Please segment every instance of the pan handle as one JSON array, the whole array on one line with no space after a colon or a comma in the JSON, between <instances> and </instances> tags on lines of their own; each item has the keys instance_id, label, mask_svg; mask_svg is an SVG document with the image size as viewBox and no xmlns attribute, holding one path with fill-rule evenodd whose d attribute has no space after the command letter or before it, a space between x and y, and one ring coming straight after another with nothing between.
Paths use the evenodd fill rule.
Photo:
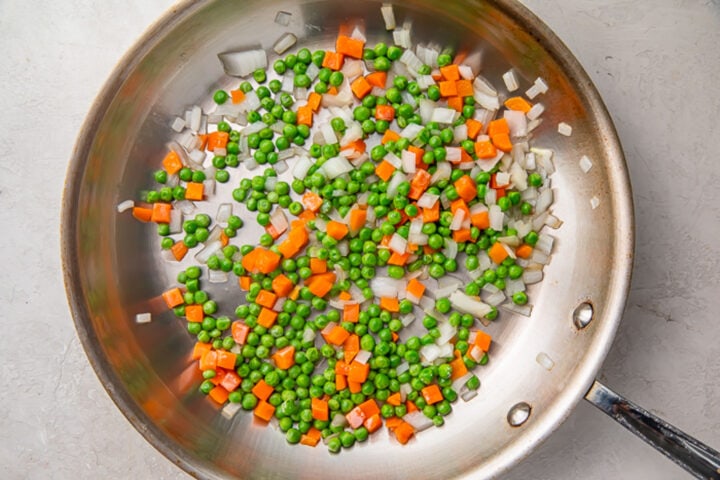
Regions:
<instances>
[{"instance_id":1,"label":"pan handle","mask_svg":"<svg viewBox=\"0 0 720 480\"><path fill-rule=\"evenodd\" d=\"M592 404L659 451L699 479L720 479L720 456L718 452L681 431L613 391L596 380L584 398Z\"/></svg>"}]
</instances>

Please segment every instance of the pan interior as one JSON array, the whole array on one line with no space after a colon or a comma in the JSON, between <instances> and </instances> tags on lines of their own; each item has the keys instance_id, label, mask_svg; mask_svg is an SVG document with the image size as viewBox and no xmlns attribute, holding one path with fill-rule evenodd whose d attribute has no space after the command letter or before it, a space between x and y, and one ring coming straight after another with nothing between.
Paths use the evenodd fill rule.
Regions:
<instances>
[{"instance_id":1,"label":"pan interior","mask_svg":"<svg viewBox=\"0 0 720 480\"><path fill-rule=\"evenodd\" d=\"M250 414L240 414L228 420L197 389L200 378L188 355L194 342L181 321L164 308L159 295L175 283L175 272L161 257L155 232L126 215L116 215L115 205L147 188L171 137L170 120L196 103L208 108L212 92L219 87L230 88L239 82L223 75L216 53L260 46L269 51L284 31L296 34L299 46L330 48L341 24L357 19L365 23L369 44L392 41L383 24L378 1L215 1L181 4L148 33L119 66L98 99L80 137L69 175L64 207L63 246L68 294L80 337L98 375L121 410L155 447L188 471L200 477L283 478L446 478L469 475L475 478L497 473L525 454L556 427L585 392L610 346L624 302L632 263L632 204L624 161L612 124L591 82L564 46L531 14L518 4L503 2L410 0L394 6L397 22L412 21L412 42L431 42L482 53L482 74L505 92L500 76L512 67L526 89L539 76L551 86L548 93L538 98L546 107L543 122L534 133L533 145L554 149L557 171L552 178L555 197L553 211L564 223L550 234L556 237L555 253L542 283L529 288L534 312L530 318L505 313L488 329L495 340L489 365L477 370L482 383L478 396L466 405L460 400L442 428L428 430L404 448L381 434L335 457L324 448L291 447L279 432L254 424ZM231 309L243 300L232 282L209 289L219 304ZM571 314L582 301L592 303L595 317L585 329L576 329ZM532 407L528 421L518 428L508 425L507 412L521 401ZM135 313L151 312L155 321L146 325L135 325ZM572 137L559 136L556 127L561 120L573 126ZM548 371L535 360L541 352L550 357L555 365ZM274 22L279 10L292 14L287 27ZM594 166L585 174L578 165L582 154L590 158Z\"/></svg>"}]
</instances>

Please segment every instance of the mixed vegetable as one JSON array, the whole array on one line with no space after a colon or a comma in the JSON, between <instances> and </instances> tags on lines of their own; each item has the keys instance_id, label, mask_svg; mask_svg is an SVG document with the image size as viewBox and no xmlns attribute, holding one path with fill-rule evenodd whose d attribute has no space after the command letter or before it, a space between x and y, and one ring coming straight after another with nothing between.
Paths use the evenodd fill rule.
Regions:
<instances>
[{"instance_id":1,"label":"mixed vegetable","mask_svg":"<svg viewBox=\"0 0 720 480\"><path fill-rule=\"evenodd\" d=\"M480 385L476 369L488 362L492 338L483 328L498 317L499 308L528 316L531 312L526 286L540 281L552 247L552 236L539 233L543 226L560 223L548 210L553 198L548 176L553 172L550 150L531 148L527 142L543 108L526 97L501 94L479 72L478 58L461 51L410 45L408 25L395 29L393 46L380 42L370 47L359 28L340 32L334 50L299 49L269 64L264 50L221 54L227 73L250 76L235 89L214 92L214 110L206 114L197 106L171 124L179 136L153 177L159 187L143 193L143 203L123 202L119 210L130 209L138 220L155 223L169 261L185 262L176 286L162 294L167 306L187 321L187 331L197 339L192 354L203 376L199 388L230 415L245 409L262 421L277 423L289 442L314 446L322 439L332 453L350 447L385 426L402 445L423 428L442 425L458 399L471 400ZM236 277L241 293L233 317L224 315L203 284L227 282ZM230 182L235 168L247 170L225 203L215 195L216 185ZM260 236L237 235L251 220L261 228ZM196 212L197 205L219 203L216 215ZM502 77L508 90L518 89L518 81L512 71ZM381 12L388 26L394 28L393 10L386 4ZM539 78L527 96L542 94L547 88ZM281 51L295 43L283 36Z\"/></svg>"}]
</instances>

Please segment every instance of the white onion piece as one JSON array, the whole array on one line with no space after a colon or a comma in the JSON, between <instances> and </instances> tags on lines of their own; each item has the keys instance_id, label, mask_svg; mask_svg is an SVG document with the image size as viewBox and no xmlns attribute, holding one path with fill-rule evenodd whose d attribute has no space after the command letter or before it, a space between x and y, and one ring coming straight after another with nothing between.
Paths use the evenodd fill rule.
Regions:
<instances>
[{"instance_id":1,"label":"white onion piece","mask_svg":"<svg viewBox=\"0 0 720 480\"><path fill-rule=\"evenodd\" d=\"M320 126L320 130L322 134L326 144L331 145L339 142L338 141L337 137L330 123L326 123Z\"/></svg>"},{"instance_id":2,"label":"white onion piece","mask_svg":"<svg viewBox=\"0 0 720 480\"><path fill-rule=\"evenodd\" d=\"M209 258L216 253L222 248L222 243L218 240L207 243L205 247L196 254L195 258L199 263L206 264Z\"/></svg>"},{"instance_id":3,"label":"white onion piece","mask_svg":"<svg viewBox=\"0 0 720 480\"><path fill-rule=\"evenodd\" d=\"M403 150L401 156L402 170L407 173L415 173L416 169L416 155L408 150Z\"/></svg>"},{"instance_id":4,"label":"white onion piece","mask_svg":"<svg viewBox=\"0 0 720 480\"><path fill-rule=\"evenodd\" d=\"M457 142L461 142L467 139L468 138L467 133L467 125L465 124L461 124L454 128L454 141Z\"/></svg>"},{"instance_id":5,"label":"white onion piece","mask_svg":"<svg viewBox=\"0 0 720 480\"><path fill-rule=\"evenodd\" d=\"M397 233L394 233L391 238L388 246L390 249L399 254L404 254L407 249L407 240Z\"/></svg>"},{"instance_id":6,"label":"white onion piece","mask_svg":"<svg viewBox=\"0 0 720 480\"><path fill-rule=\"evenodd\" d=\"M423 364L429 364L433 362L438 358L439 354L439 347L434 344L429 344L424 346L420 350L420 354L421 360Z\"/></svg>"},{"instance_id":7,"label":"white onion piece","mask_svg":"<svg viewBox=\"0 0 720 480\"><path fill-rule=\"evenodd\" d=\"M477 345L473 345L466 354L476 362L478 362L482 359L485 354Z\"/></svg>"},{"instance_id":8,"label":"white onion piece","mask_svg":"<svg viewBox=\"0 0 720 480\"><path fill-rule=\"evenodd\" d=\"M347 129L345 133L340 141L341 145L346 145L355 141L362 138L363 134L362 127L358 123L353 121L349 124Z\"/></svg>"},{"instance_id":9,"label":"white onion piece","mask_svg":"<svg viewBox=\"0 0 720 480\"><path fill-rule=\"evenodd\" d=\"M535 249L548 255L551 253L555 238L550 235L546 234L541 234L538 236L538 240L535 246Z\"/></svg>"},{"instance_id":10,"label":"white onion piece","mask_svg":"<svg viewBox=\"0 0 720 480\"><path fill-rule=\"evenodd\" d=\"M512 302L507 302L499 307L510 312L519 314L530 318L532 311L532 305L527 304L525 305L517 305Z\"/></svg>"},{"instance_id":11,"label":"white onion piece","mask_svg":"<svg viewBox=\"0 0 720 480\"><path fill-rule=\"evenodd\" d=\"M396 22L395 18L392 4L385 3L381 7L381 12L385 26L386 30L392 30L396 28Z\"/></svg>"},{"instance_id":12,"label":"white onion piece","mask_svg":"<svg viewBox=\"0 0 720 480\"><path fill-rule=\"evenodd\" d=\"M402 417L404 421L411 425L416 432L420 432L426 430L434 425L433 420L428 418L422 411L418 410L408 413Z\"/></svg>"},{"instance_id":13,"label":"white onion piece","mask_svg":"<svg viewBox=\"0 0 720 480\"><path fill-rule=\"evenodd\" d=\"M397 297L398 292L405 291L406 285L404 281L387 277L374 277L370 283L370 287L377 297Z\"/></svg>"},{"instance_id":14,"label":"white onion piece","mask_svg":"<svg viewBox=\"0 0 720 480\"><path fill-rule=\"evenodd\" d=\"M277 207L270 217L270 223L275 229L280 234L284 232L288 229L289 225L288 221L284 213L284 209Z\"/></svg>"},{"instance_id":15,"label":"white onion piece","mask_svg":"<svg viewBox=\"0 0 720 480\"><path fill-rule=\"evenodd\" d=\"M172 209L170 212L170 221L168 225L170 234L174 234L182 232L182 226L183 214L180 210L176 209Z\"/></svg>"},{"instance_id":16,"label":"white onion piece","mask_svg":"<svg viewBox=\"0 0 720 480\"><path fill-rule=\"evenodd\" d=\"M546 188L541 191L537 199L534 210L534 214L539 214L545 212L553 202L553 192L551 188Z\"/></svg>"},{"instance_id":17,"label":"white onion piece","mask_svg":"<svg viewBox=\"0 0 720 480\"><path fill-rule=\"evenodd\" d=\"M312 160L307 156L302 156L295 162L295 166L293 167L292 174L296 179L303 180L305 179L309 170L313 165Z\"/></svg>"},{"instance_id":18,"label":"white onion piece","mask_svg":"<svg viewBox=\"0 0 720 480\"><path fill-rule=\"evenodd\" d=\"M421 99L419 102L419 114L424 124L430 122L431 118L436 107L436 103L434 101L425 99ZM411 124L404 130L407 130L410 126L415 125L414 129L418 131L414 134L416 135L411 138L406 136L406 138L414 139L417 134L424 128L420 125L415 124Z\"/></svg>"},{"instance_id":19,"label":"white onion piece","mask_svg":"<svg viewBox=\"0 0 720 480\"><path fill-rule=\"evenodd\" d=\"M409 49L412 45L410 35L410 31L409 26L405 26L404 28L400 29L396 28L393 32L393 40L395 44L403 48Z\"/></svg>"},{"instance_id":20,"label":"white onion piece","mask_svg":"<svg viewBox=\"0 0 720 480\"><path fill-rule=\"evenodd\" d=\"M480 300L473 298L458 290L457 290L451 294L449 298L453 307L462 312L470 314L478 318L483 317L492 311L489 305Z\"/></svg>"},{"instance_id":21,"label":"white onion piece","mask_svg":"<svg viewBox=\"0 0 720 480\"><path fill-rule=\"evenodd\" d=\"M356 355L353 361L357 361L358 363L365 364L368 362L372 355L372 353L368 351L364 350L360 350Z\"/></svg>"},{"instance_id":22,"label":"white onion piece","mask_svg":"<svg viewBox=\"0 0 720 480\"><path fill-rule=\"evenodd\" d=\"M221 270L209 270L208 275L208 279L209 283L217 284L224 283L228 281L229 277L228 273Z\"/></svg>"},{"instance_id":23,"label":"white onion piece","mask_svg":"<svg viewBox=\"0 0 720 480\"><path fill-rule=\"evenodd\" d=\"M467 372L467 373L455 379L452 383L451 388L457 392L460 392L463 388L467 382L474 374L471 372Z\"/></svg>"},{"instance_id":24,"label":"white onion piece","mask_svg":"<svg viewBox=\"0 0 720 480\"><path fill-rule=\"evenodd\" d=\"M474 79L474 75L472 67L469 65L462 64L464 65L459 65L458 69L461 77L462 78L466 80L470 80Z\"/></svg>"},{"instance_id":25,"label":"white onion piece","mask_svg":"<svg viewBox=\"0 0 720 480\"><path fill-rule=\"evenodd\" d=\"M446 147L446 160L451 163L459 163L462 159L462 151L460 147Z\"/></svg>"},{"instance_id":26,"label":"white onion piece","mask_svg":"<svg viewBox=\"0 0 720 480\"><path fill-rule=\"evenodd\" d=\"M536 362L544 368L549 371L551 371L555 364L553 360L550 357L550 356L543 352L540 352L536 357Z\"/></svg>"},{"instance_id":27,"label":"white onion piece","mask_svg":"<svg viewBox=\"0 0 720 480\"><path fill-rule=\"evenodd\" d=\"M281 55L288 50L294 46L297 42L297 38L293 33L286 32L277 40L273 46L273 50L279 55Z\"/></svg>"},{"instance_id":28,"label":"white onion piece","mask_svg":"<svg viewBox=\"0 0 720 480\"><path fill-rule=\"evenodd\" d=\"M435 172L431 178L431 184L434 184L442 180L449 180L452 172L452 167L449 163L445 162L437 163L437 168Z\"/></svg>"},{"instance_id":29,"label":"white onion piece","mask_svg":"<svg viewBox=\"0 0 720 480\"><path fill-rule=\"evenodd\" d=\"M509 129L511 137L525 137L527 134L527 117L522 111L507 110L503 112L503 116L508 124Z\"/></svg>"},{"instance_id":30,"label":"white onion piece","mask_svg":"<svg viewBox=\"0 0 720 480\"><path fill-rule=\"evenodd\" d=\"M260 49L254 50L235 52L226 52L217 55L223 66L225 73L231 76L236 76L243 77L248 75L258 69L266 69L268 64L265 50Z\"/></svg>"},{"instance_id":31,"label":"white onion piece","mask_svg":"<svg viewBox=\"0 0 720 480\"><path fill-rule=\"evenodd\" d=\"M229 203L224 203L219 205L215 219L219 222L223 223L227 222L233 211L233 206Z\"/></svg>"},{"instance_id":32,"label":"white onion piece","mask_svg":"<svg viewBox=\"0 0 720 480\"><path fill-rule=\"evenodd\" d=\"M455 212L451 223L449 228L454 231L459 230L462 226L465 215L465 213L463 209L458 208Z\"/></svg>"},{"instance_id":33,"label":"white onion piece","mask_svg":"<svg viewBox=\"0 0 720 480\"><path fill-rule=\"evenodd\" d=\"M502 211L498 205L494 204L489 206L489 218L490 228L491 228L497 231L502 231L505 215Z\"/></svg>"},{"instance_id":34,"label":"white onion piece","mask_svg":"<svg viewBox=\"0 0 720 480\"><path fill-rule=\"evenodd\" d=\"M540 282L543 278L543 274L542 270L531 270L527 269L523 271L522 280L526 285L533 284Z\"/></svg>"},{"instance_id":35,"label":"white onion piece","mask_svg":"<svg viewBox=\"0 0 720 480\"><path fill-rule=\"evenodd\" d=\"M442 124L451 124L455 122L459 116L459 112L451 108L437 107L433 110L431 117L431 121L436 122Z\"/></svg>"},{"instance_id":36,"label":"white onion piece","mask_svg":"<svg viewBox=\"0 0 720 480\"><path fill-rule=\"evenodd\" d=\"M348 79L352 80L359 76L363 74L363 62L360 60L346 59L342 68L341 71Z\"/></svg>"},{"instance_id":37,"label":"white onion piece","mask_svg":"<svg viewBox=\"0 0 720 480\"><path fill-rule=\"evenodd\" d=\"M134 208L135 204L133 200L125 200L117 205L117 212L121 213L131 209Z\"/></svg>"},{"instance_id":38,"label":"white onion piece","mask_svg":"<svg viewBox=\"0 0 720 480\"><path fill-rule=\"evenodd\" d=\"M502 291L498 291L483 298L483 300L489 305L493 306L497 306L501 304L505 300L506 296Z\"/></svg>"},{"instance_id":39,"label":"white onion piece","mask_svg":"<svg viewBox=\"0 0 720 480\"><path fill-rule=\"evenodd\" d=\"M314 340L316 336L316 332L312 329L308 327L304 329L302 336L302 341L305 342L309 342Z\"/></svg>"},{"instance_id":40,"label":"white onion piece","mask_svg":"<svg viewBox=\"0 0 720 480\"><path fill-rule=\"evenodd\" d=\"M384 160L391 164L391 165L397 169L401 167L402 163L401 159L391 152L388 152L383 159Z\"/></svg>"},{"instance_id":41,"label":"white onion piece","mask_svg":"<svg viewBox=\"0 0 720 480\"><path fill-rule=\"evenodd\" d=\"M140 313L136 314L135 319L136 323L141 324L149 323L152 321L152 317L151 313Z\"/></svg>"},{"instance_id":42,"label":"white onion piece","mask_svg":"<svg viewBox=\"0 0 720 480\"><path fill-rule=\"evenodd\" d=\"M414 244L417 245L427 245L429 237L428 235L421 233L410 233L408 239L409 242Z\"/></svg>"},{"instance_id":43,"label":"white onion piece","mask_svg":"<svg viewBox=\"0 0 720 480\"><path fill-rule=\"evenodd\" d=\"M458 251L458 246L456 242L450 238L444 238L444 247L442 250L443 254L449 259L456 259Z\"/></svg>"},{"instance_id":44,"label":"white onion piece","mask_svg":"<svg viewBox=\"0 0 720 480\"><path fill-rule=\"evenodd\" d=\"M516 75L513 70L509 70L502 75L502 78L507 88L508 92L512 92L516 91L519 87L519 83Z\"/></svg>"},{"instance_id":45,"label":"white onion piece","mask_svg":"<svg viewBox=\"0 0 720 480\"><path fill-rule=\"evenodd\" d=\"M347 425L347 421L345 416L341 413L337 413L333 418L331 422L331 427L343 427Z\"/></svg>"},{"instance_id":46,"label":"white onion piece","mask_svg":"<svg viewBox=\"0 0 720 480\"><path fill-rule=\"evenodd\" d=\"M541 116L545 109L544 105L541 103L535 103L537 104L533 105L526 115L529 120L535 120L539 118Z\"/></svg>"},{"instance_id":47,"label":"white onion piece","mask_svg":"<svg viewBox=\"0 0 720 480\"><path fill-rule=\"evenodd\" d=\"M432 208L439 199L439 195L425 192L421 196L418 200L417 206L423 208Z\"/></svg>"},{"instance_id":48,"label":"white onion piece","mask_svg":"<svg viewBox=\"0 0 720 480\"><path fill-rule=\"evenodd\" d=\"M437 281L438 286L435 289L429 288L426 290L426 294L430 295L435 299L446 297L448 297L462 286L462 281L452 276L446 275ZM432 306L434 307L434 303Z\"/></svg>"},{"instance_id":49,"label":"white onion piece","mask_svg":"<svg viewBox=\"0 0 720 480\"><path fill-rule=\"evenodd\" d=\"M585 155L583 155L579 161L579 165L581 169L584 173L588 173L592 167L593 165L592 161Z\"/></svg>"},{"instance_id":50,"label":"white onion piece","mask_svg":"<svg viewBox=\"0 0 720 480\"><path fill-rule=\"evenodd\" d=\"M508 297L512 297L516 293L521 291L525 291L525 286L524 282L520 279L513 279L507 278L505 281L505 292Z\"/></svg>"},{"instance_id":51,"label":"white onion piece","mask_svg":"<svg viewBox=\"0 0 720 480\"><path fill-rule=\"evenodd\" d=\"M560 134L564 136L568 136L568 137L572 135L572 127L568 124L564 122L560 122L557 129L559 134Z\"/></svg>"},{"instance_id":52,"label":"white onion piece","mask_svg":"<svg viewBox=\"0 0 720 480\"><path fill-rule=\"evenodd\" d=\"M421 233L424 223L422 217L418 216L410 222L409 234L416 234Z\"/></svg>"},{"instance_id":53,"label":"white onion piece","mask_svg":"<svg viewBox=\"0 0 720 480\"><path fill-rule=\"evenodd\" d=\"M344 174L350 172L355 168L348 161L346 158L337 156L330 159L325 163L321 167L324 172L329 179L333 179Z\"/></svg>"},{"instance_id":54,"label":"white onion piece","mask_svg":"<svg viewBox=\"0 0 720 480\"><path fill-rule=\"evenodd\" d=\"M393 199L397 194L400 185L406 180L405 176L398 172L396 172L392 177L388 185L386 194L388 199Z\"/></svg>"},{"instance_id":55,"label":"white onion piece","mask_svg":"<svg viewBox=\"0 0 720 480\"><path fill-rule=\"evenodd\" d=\"M440 332L440 335L436 341L440 345L446 345L454 337L457 332L456 326L455 328L447 321L440 321L437 327ZM441 347L441 349L438 353L438 356L443 357L452 356L453 352L452 347L448 354L447 350L446 350Z\"/></svg>"},{"instance_id":56,"label":"white onion piece","mask_svg":"<svg viewBox=\"0 0 720 480\"><path fill-rule=\"evenodd\" d=\"M484 171L487 172L493 169L498 162L502 159L505 154L499 150L497 154L494 158L488 159L478 159L476 162L479 167Z\"/></svg>"},{"instance_id":57,"label":"white onion piece","mask_svg":"<svg viewBox=\"0 0 720 480\"><path fill-rule=\"evenodd\" d=\"M460 395L461 399L465 402L468 402L478 395L478 392L475 390L467 390Z\"/></svg>"}]
</instances>

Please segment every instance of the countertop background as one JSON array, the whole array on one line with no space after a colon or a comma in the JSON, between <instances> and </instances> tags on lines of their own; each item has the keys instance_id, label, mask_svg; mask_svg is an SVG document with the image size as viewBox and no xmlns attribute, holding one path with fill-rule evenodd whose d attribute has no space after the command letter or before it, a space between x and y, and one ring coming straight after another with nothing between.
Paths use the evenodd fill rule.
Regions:
<instances>
[{"instance_id":1,"label":"countertop background","mask_svg":"<svg viewBox=\"0 0 720 480\"><path fill-rule=\"evenodd\" d=\"M93 99L121 55L155 19L173 4L172 0L70 1L0 1L0 189L0 304L3 308L0 342L0 477L8 479L88 479L92 478L181 479L189 477L161 456L131 427L101 387L80 346L68 311L62 279L59 245L59 216L64 176L75 138ZM615 122L625 150L633 186L637 228L635 269L625 317L599 378L613 388L714 447L720 449L720 241L720 94L720 2L693 0L523 0L567 44L595 82ZM639 441L583 401L552 437L504 479L686 478L683 471Z\"/></svg>"}]
</instances>

